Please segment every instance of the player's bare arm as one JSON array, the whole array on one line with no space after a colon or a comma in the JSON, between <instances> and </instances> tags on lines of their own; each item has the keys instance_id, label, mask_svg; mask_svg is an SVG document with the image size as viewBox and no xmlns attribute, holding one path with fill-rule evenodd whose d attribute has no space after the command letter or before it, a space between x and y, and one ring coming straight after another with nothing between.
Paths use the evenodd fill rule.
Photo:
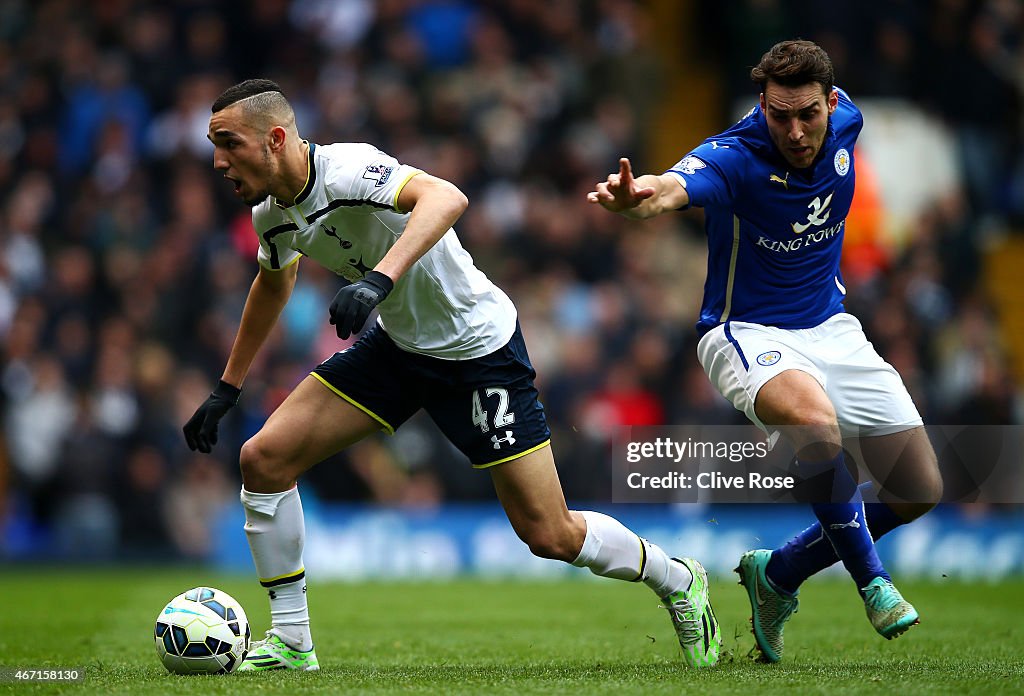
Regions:
<instances>
[{"instance_id":1,"label":"player's bare arm","mask_svg":"<svg viewBox=\"0 0 1024 696\"><path fill-rule=\"evenodd\" d=\"M411 215L403 234L377 265L374 270L385 274L396 281L453 226L468 206L468 198L452 183L425 173L418 173L407 182L398 197L397 208L402 211L410 211Z\"/></svg>"},{"instance_id":2,"label":"player's bare arm","mask_svg":"<svg viewBox=\"0 0 1024 696\"><path fill-rule=\"evenodd\" d=\"M207 399L197 410L183 428L187 445L191 450L209 453L218 441L218 423L237 402L241 392L241 386L258 351L265 341L291 295L297 276L298 261L279 271L271 271L261 266L248 294L239 327L221 380Z\"/></svg>"},{"instance_id":3,"label":"player's bare arm","mask_svg":"<svg viewBox=\"0 0 1024 696\"><path fill-rule=\"evenodd\" d=\"M670 210L675 210L688 204L689 200L685 187L673 176L668 174L633 176L629 159L621 157L619 171L609 175L605 181L597 184L596 189L588 194L587 200L592 203L597 203L609 211L619 213L629 218L640 219L652 217Z\"/></svg>"},{"instance_id":4,"label":"player's bare arm","mask_svg":"<svg viewBox=\"0 0 1024 696\"><path fill-rule=\"evenodd\" d=\"M297 279L299 262L297 261L280 270L271 270L261 266L248 294L236 336L222 377L223 381L240 388L259 349L265 342L291 295Z\"/></svg>"}]
</instances>

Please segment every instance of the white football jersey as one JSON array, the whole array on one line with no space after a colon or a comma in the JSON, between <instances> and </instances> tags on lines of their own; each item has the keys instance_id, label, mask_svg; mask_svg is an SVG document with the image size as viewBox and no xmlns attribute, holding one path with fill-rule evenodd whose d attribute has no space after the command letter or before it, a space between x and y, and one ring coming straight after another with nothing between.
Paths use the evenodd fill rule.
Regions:
<instances>
[{"instance_id":1,"label":"white football jersey","mask_svg":"<svg viewBox=\"0 0 1024 696\"><path fill-rule=\"evenodd\" d=\"M378 263L403 233L411 215L395 209L402 187L421 170L403 164L367 143L344 143L321 146L309 144L309 178L294 205L285 207L270 196L252 210L253 222L260 241L259 264L278 271L305 255L351 282L359 280ZM452 228L395 283L395 288L379 306L379 323L401 349L444 359L466 359L484 356L504 346L511 339L516 323L516 310L511 300L474 265Z\"/></svg>"}]
</instances>

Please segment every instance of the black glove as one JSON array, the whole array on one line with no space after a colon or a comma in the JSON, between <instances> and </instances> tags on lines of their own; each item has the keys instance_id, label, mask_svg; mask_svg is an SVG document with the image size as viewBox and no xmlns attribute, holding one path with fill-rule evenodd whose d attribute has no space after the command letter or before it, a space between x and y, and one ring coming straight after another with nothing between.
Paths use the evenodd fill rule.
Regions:
<instances>
[{"instance_id":1,"label":"black glove","mask_svg":"<svg viewBox=\"0 0 1024 696\"><path fill-rule=\"evenodd\" d=\"M241 391L239 388L220 380L215 389L184 426L183 430L188 447L193 451L198 450L203 453L209 453L218 440L218 424L221 418L238 402Z\"/></svg>"},{"instance_id":2,"label":"black glove","mask_svg":"<svg viewBox=\"0 0 1024 696\"><path fill-rule=\"evenodd\" d=\"M386 298L393 288L394 284L390 277L377 271L369 271L363 278L340 289L330 305L330 324L335 325L338 337L344 339L361 330L372 310Z\"/></svg>"}]
</instances>

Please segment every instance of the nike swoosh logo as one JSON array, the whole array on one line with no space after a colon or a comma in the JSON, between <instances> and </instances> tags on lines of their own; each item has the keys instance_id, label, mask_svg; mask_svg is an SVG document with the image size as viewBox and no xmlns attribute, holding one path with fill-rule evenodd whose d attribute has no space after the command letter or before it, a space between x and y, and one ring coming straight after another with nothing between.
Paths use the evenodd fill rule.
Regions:
<instances>
[{"instance_id":1,"label":"nike swoosh logo","mask_svg":"<svg viewBox=\"0 0 1024 696\"><path fill-rule=\"evenodd\" d=\"M754 583L755 598L758 606L763 606L766 600L762 598L759 591L759 586L760 584L755 574Z\"/></svg>"},{"instance_id":2,"label":"nike swoosh logo","mask_svg":"<svg viewBox=\"0 0 1024 696\"><path fill-rule=\"evenodd\" d=\"M182 613L195 615L202 616L201 613L185 609L169 607L166 607L163 613L165 615L175 613Z\"/></svg>"}]
</instances>

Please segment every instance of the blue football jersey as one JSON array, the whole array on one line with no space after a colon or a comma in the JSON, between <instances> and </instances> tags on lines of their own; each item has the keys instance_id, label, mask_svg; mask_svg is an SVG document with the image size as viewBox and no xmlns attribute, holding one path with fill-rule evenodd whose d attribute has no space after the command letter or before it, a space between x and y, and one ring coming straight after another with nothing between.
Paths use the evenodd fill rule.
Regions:
<instances>
[{"instance_id":1,"label":"blue football jersey","mask_svg":"<svg viewBox=\"0 0 1024 696\"><path fill-rule=\"evenodd\" d=\"M759 106L727 131L706 140L667 171L683 180L692 206L704 207L710 256L698 329L701 336L716 325L732 320L745 321L791 329L814 327L843 310L845 292L839 267L845 224L855 190L854 147L863 124L862 114L843 91L838 89L838 106L832 115L821 151L812 166L801 170L790 166L772 143L764 114Z\"/></svg>"}]
</instances>

